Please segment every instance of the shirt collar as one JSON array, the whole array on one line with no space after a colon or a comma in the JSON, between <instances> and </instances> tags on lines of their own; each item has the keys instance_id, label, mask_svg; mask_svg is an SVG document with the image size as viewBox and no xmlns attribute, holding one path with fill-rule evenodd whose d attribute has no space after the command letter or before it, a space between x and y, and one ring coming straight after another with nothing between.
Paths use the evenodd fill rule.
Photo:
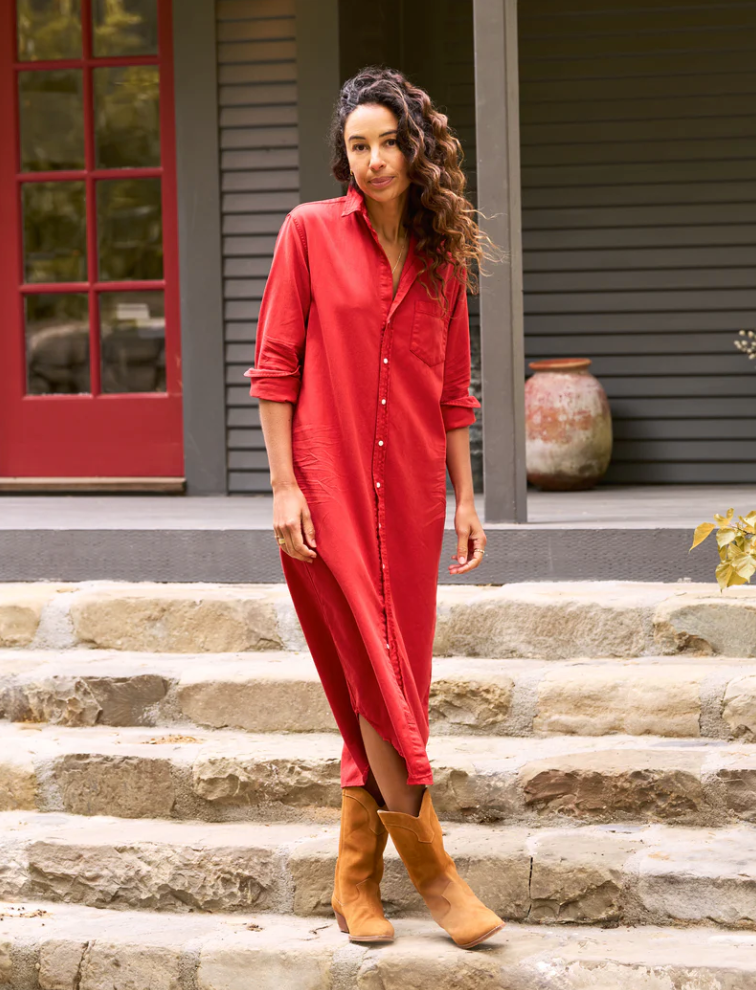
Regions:
<instances>
[{"instance_id":1,"label":"shirt collar","mask_svg":"<svg viewBox=\"0 0 756 990\"><path fill-rule=\"evenodd\" d=\"M345 196L345 201L341 216L346 216L358 210L365 213L367 209L363 195L358 186L351 183Z\"/></svg>"}]
</instances>

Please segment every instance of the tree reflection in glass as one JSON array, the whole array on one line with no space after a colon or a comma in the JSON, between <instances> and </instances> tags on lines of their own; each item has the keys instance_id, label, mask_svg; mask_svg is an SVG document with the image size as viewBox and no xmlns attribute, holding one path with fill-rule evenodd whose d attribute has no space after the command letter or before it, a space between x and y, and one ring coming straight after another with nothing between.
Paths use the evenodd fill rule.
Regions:
<instances>
[{"instance_id":1,"label":"tree reflection in glass","mask_svg":"<svg viewBox=\"0 0 756 990\"><path fill-rule=\"evenodd\" d=\"M159 76L157 66L101 67L94 70L96 164L97 168L120 168L160 166L159 97Z\"/></svg>"},{"instance_id":2,"label":"tree reflection in glass","mask_svg":"<svg viewBox=\"0 0 756 990\"><path fill-rule=\"evenodd\" d=\"M68 58L82 58L81 0L17 0L17 30L19 61L38 61Z\"/></svg>"},{"instance_id":3,"label":"tree reflection in glass","mask_svg":"<svg viewBox=\"0 0 756 990\"><path fill-rule=\"evenodd\" d=\"M25 183L22 188L24 243L24 278L26 282L81 282L87 279L85 183L77 182L45 182Z\"/></svg>"},{"instance_id":4,"label":"tree reflection in glass","mask_svg":"<svg viewBox=\"0 0 756 990\"><path fill-rule=\"evenodd\" d=\"M21 171L47 171L63 169L83 169L85 164L82 83L82 74L80 69L21 71L18 76L20 117Z\"/></svg>"},{"instance_id":5,"label":"tree reflection in glass","mask_svg":"<svg viewBox=\"0 0 756 990\"><path fill-rule=\"evenodd\" d=\"M158 54L157 0L92 0L93 32L94 57L146 55Z\"/></svg>"},{"instance_id":6,"label":"tree reflection in glass","mask_svg":"<svg viewBox=\"0 0 756 990\"><path fill-rule=\"evenodd\" d=\"M97 214L99 257L99 281L148 280L161 280L163 276L162 224L161 205L161 184L159 179L130 179L126 180L105 180L97 182Z\"/></svg>"}]
</instances>

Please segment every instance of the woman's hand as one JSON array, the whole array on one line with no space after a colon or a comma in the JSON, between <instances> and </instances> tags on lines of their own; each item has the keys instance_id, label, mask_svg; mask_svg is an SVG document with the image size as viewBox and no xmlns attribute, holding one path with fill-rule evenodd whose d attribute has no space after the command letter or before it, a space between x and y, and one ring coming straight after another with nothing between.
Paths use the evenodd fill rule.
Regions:
<instances>
[{"instance_id":1,"label":"woman's hand","mask_svg":"<svg viewBox=\"0 0 756 990\"><path fill-rule=\"evenodd\" d=\"M479 566L484 555L479 553L472 553L475 548L485 549L487 540L473 503L464 502L457 504L455 516L455 528L457 535L457 553L451 556L459 562L448 566L451 575L463 574Z\"/></svg>"},{"instance_id":2,"label":"woman's hand","mask_svg":"<svg viewBox=\"0 0 756 990\"><path fill-rule=\"evenodd\" d=\"M278 545L294 559L311 562L318 556L309 546L316 547L315 531L308 505L303 493L296 483L274 488L273 503L273 527L277 540L282 536L286 543Z\"/></svg>"}]
</instances>

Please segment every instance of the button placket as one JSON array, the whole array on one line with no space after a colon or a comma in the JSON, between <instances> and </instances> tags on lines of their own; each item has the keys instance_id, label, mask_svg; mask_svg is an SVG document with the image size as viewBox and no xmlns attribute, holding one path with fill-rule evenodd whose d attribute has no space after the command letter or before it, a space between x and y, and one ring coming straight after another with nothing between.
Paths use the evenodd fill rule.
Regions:
<instances>
[{"instance_id":1,"label":"button placket","mask_svg":"<svg viewBox=\"0 0 756 990\"><path fill-rule=\"evenodd\" d=\"M376 417L376 441L373 454L373 478L378 520L378 539L381 570L382 597L386 646L400 689L404 693L403 679L395 640L390 633L393 620L393 606L385 540L385 481L384 474L388 419L387 399L389 394L390 354L393 332L392 321L397 307L407 293L415 277L409 255L405 262L395 296L393 293L393 278L388 259L363 203L361 212L379 251L383 262L380 275L381 283L386 286L389 303L389 310L381 330L381 341L378 394L380 399Z\"/></svg>"}]
</instances>

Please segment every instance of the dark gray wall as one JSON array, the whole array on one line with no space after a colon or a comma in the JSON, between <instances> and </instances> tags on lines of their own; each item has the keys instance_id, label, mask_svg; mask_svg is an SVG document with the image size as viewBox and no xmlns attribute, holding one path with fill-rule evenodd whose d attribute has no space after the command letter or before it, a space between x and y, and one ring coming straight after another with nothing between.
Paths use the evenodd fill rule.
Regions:
<instances>
[{"instance_id":1,"label":"dark gray wall","mask_svg":"<svg viewBox=\"0 0 756 990\"><path fill-rule=\"evenodd\" d=\"M734 483L756 481L756 366L732 346L739 329L756 325L756 3L682 2L635 5L628 0L524 0L520 4L521 153L522 159L526 358L577 356L593 359L591 370L606 388L614 417L615 445L606 483Z\"/></svg>"}]
</instances>

